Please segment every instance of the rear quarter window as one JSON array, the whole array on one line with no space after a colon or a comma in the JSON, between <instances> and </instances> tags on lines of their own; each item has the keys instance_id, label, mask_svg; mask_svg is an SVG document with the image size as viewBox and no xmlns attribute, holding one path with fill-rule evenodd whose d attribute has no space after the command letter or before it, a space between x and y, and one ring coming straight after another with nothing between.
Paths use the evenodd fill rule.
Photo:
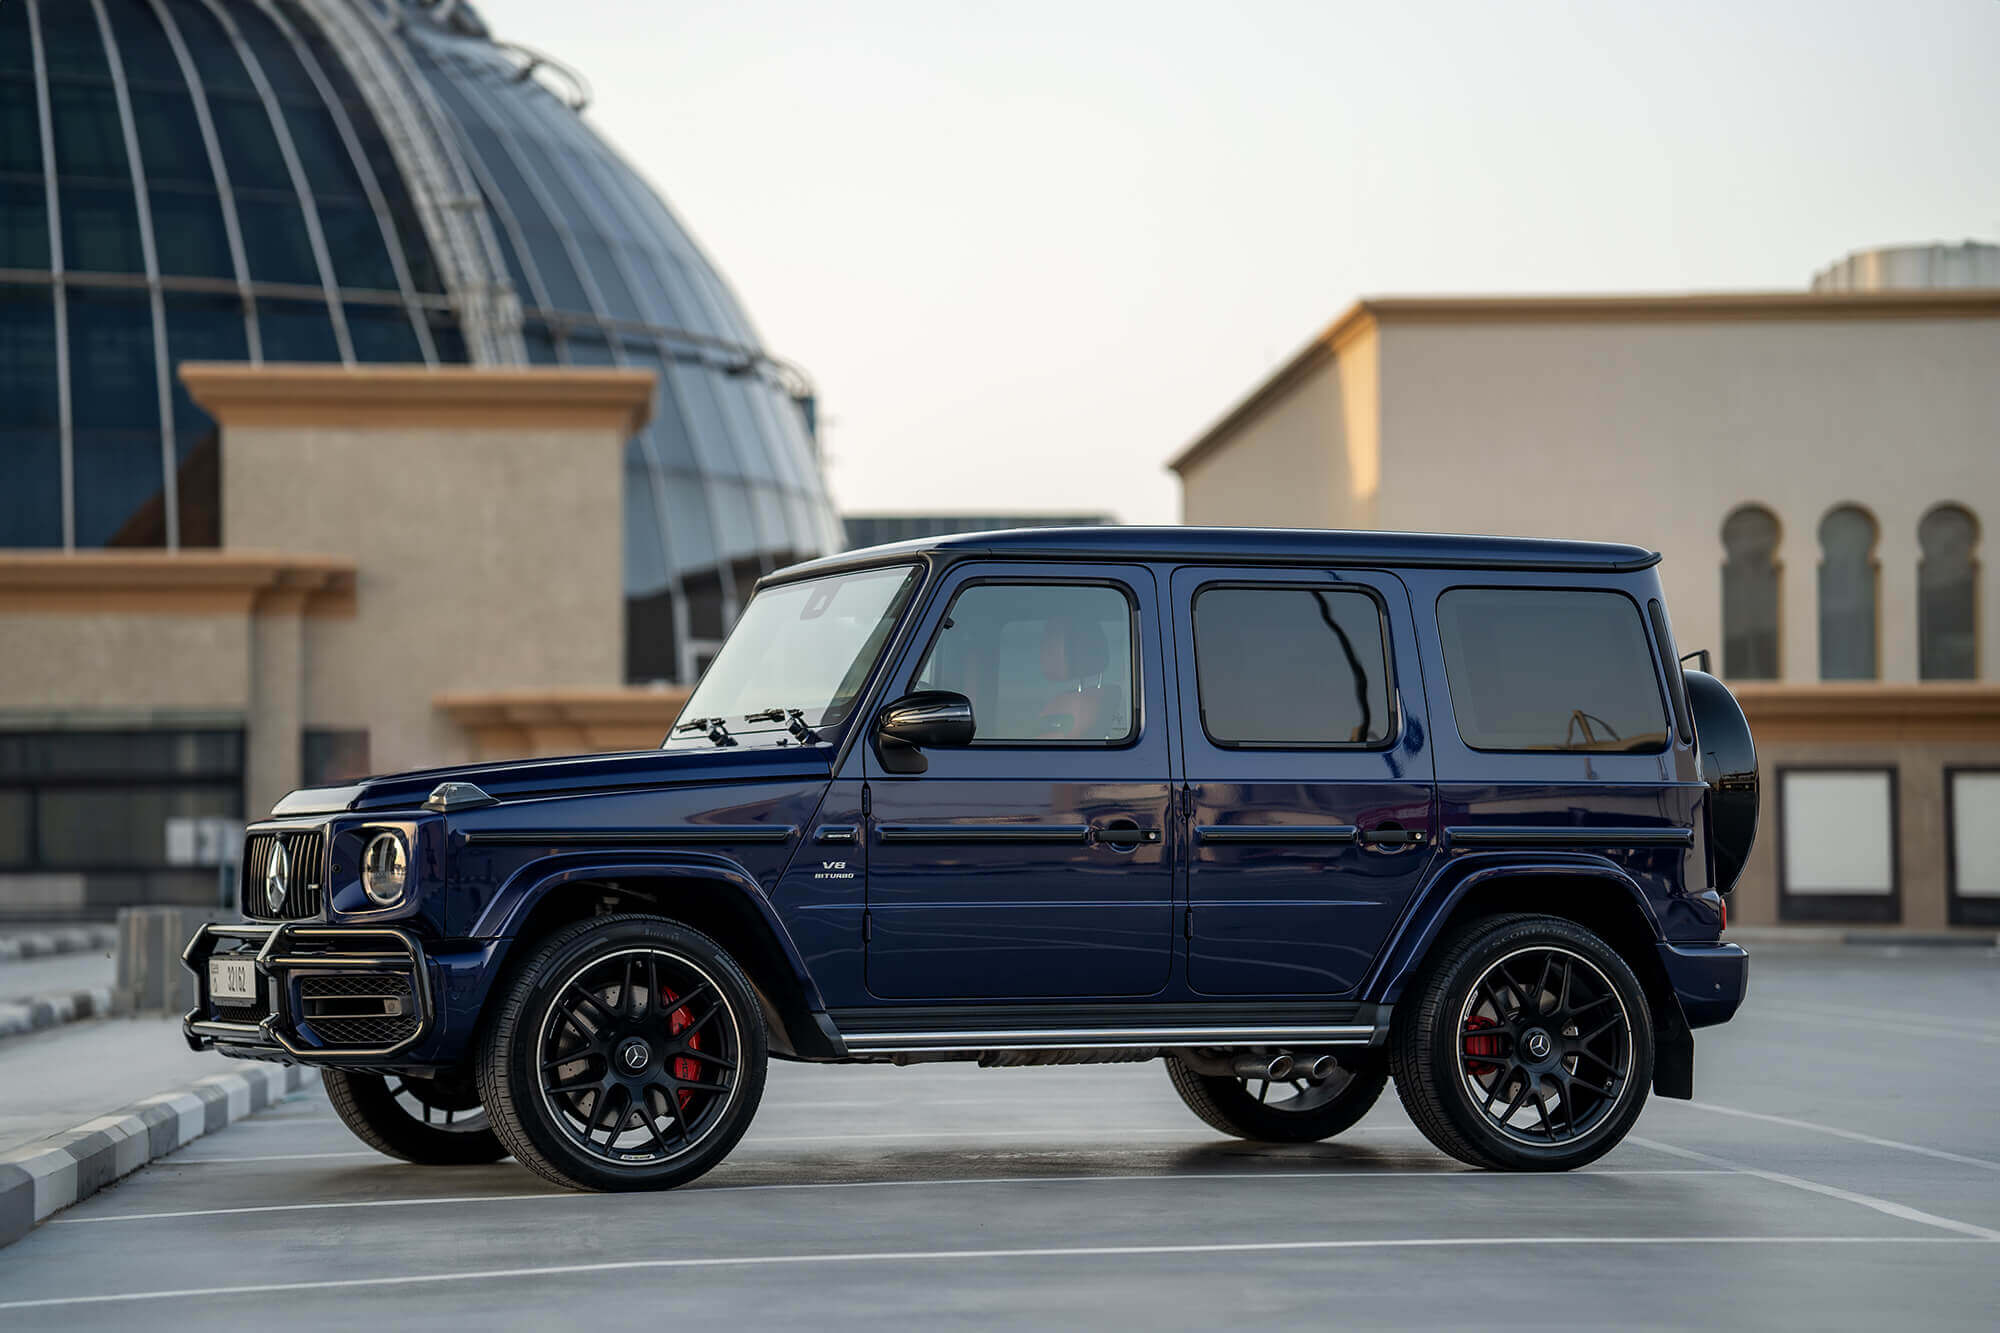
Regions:
<instances>
[{"instance_id":1,"label":"rear quarter window","mask_svg":"<svg viewBox=\"0 0 2000 1333\"><path fill-rule=\"evenodd\" d=\"M1620 593L1578 590L1469 588L1447 591L1438 600L1438 619L1452 704L1460 736L1468 746L1479 750L1620 753L1658 753L1668 742L1666 708L1638 606Z\"/></svg>"}]
</instances>

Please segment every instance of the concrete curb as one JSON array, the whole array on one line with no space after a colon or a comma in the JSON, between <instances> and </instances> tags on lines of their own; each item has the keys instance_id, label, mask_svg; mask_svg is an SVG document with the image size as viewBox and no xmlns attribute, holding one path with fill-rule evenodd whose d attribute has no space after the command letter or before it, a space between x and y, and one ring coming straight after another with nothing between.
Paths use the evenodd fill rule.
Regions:
<instances>
[{"instance_id":1,"label":"concrete curb","mask_svg":"<svg viewBox=\"0 0 2000 1333\"><path fill-rule=\"evenodd\" d=\"M0 934L0 962L65 954L98 951L110 952L117 944L117 928L113 925L87 925Z\"/></svg>"},{"instance_id":2,"label":"concrete curb","mask_svg":"<svg viewBox=\"0 0 2000 1333\"><path fill-rule=\"evenodd\" d=\"M208 1076L184 1090L151 1096L129 1107L0 1156L0 1247L18 1240L43 1219L203 1135L263 1109L317 1079L317 1072L298 1066L257 1066L241 1071Z\"/></svg>"},{"instance_id":3,"label":"concrete curb","mask_svg":"<svg viewBox=\"0 0 2000 1333\"><path fill-rule=\"evenodd\" d=\"M40 1030L88 1018L104 1016L118 1011L111 988L102 986L47 993L0 1002L0 1039Z\"/></svg>"}]
</instances>

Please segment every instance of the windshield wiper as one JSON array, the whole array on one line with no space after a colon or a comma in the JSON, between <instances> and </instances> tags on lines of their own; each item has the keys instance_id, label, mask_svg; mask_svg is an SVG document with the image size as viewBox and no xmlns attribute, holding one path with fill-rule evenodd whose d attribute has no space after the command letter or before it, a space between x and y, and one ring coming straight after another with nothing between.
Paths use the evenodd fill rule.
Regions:
<instances>
[{"instance_id":1,"label":"windshield wiper","mask_svg":"<svg viewBox=\"0 0 2000 1333\"><path fill-rule=\"evenodd\" d=\"M820 739L816 731L803 722L803 709L772 708L745 715L744 720L750 722L766 721L785 722L789 733L804 744L817 743Z\"/></svg>"},{"instance_id":2,"label":"windshield wiper","mask_svg":"<svg viewBox=\"0 0 2000 1333\"><path fill-rule=\"evenodd\" d=\"M699 718L678 724L673 729L675 734L699 730L706 732L707 738L717 747L735 746L738 742L727 732L724 718L718 717L713 718Z\"/></svg>"}]
</instances>

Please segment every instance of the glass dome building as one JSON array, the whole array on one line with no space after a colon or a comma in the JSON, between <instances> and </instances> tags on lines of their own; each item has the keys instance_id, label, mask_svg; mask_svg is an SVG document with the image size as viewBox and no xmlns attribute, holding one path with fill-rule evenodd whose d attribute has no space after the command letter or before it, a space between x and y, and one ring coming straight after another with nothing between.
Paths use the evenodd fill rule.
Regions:
<instances>
[{"instance_id":1,"label":"glass dome building","mask_svg":"<svg viewBox=\"0 0 2000 1333\"><path fill-rule=\"evenodd\" d=\"M0 547L195 547L220 545L218 432L173 373L182 360L620 365L657 372L652 422L627 445L624 497L627 673L632 680L692 679L763 571L843 545L813 445L810 388L800 372L766 353L735 296L668 206L581 118L585 85L547 57L494 39L471 6L449 0L5 0L0 3L0 403Z\"/></svg>"}]
</instances>

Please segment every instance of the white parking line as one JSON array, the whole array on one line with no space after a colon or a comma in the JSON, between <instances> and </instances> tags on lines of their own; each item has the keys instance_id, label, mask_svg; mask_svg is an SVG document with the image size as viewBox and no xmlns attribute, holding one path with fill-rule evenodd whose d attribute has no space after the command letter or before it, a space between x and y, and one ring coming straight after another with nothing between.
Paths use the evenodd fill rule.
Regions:
<instances>
[{"instance_id":1,"label":"white parking line","mask_svg":"<svg viewBox=\"0 0 2000 1333\"><path fill-rule=\"evenodd\" d=\"M1920 1037L1965 1040L2000 1046L2000 1034L1970 1030L1961 1027L1907 1020L1888 1019L1876 1016L1765 1004L1760 1007L1760 1012L1797 1021L1814 1022L1845 1028L1857 1027Z\"/></svg>"},{"instance_id":2,"label":"white parking line","mask_svg":"<svg viewBox=\"0 0 2000 1333\"><path fill-rule=\"evenodd\" d=\"M1982 1243L1975 1238L1833 1235L1777 1237L1756 1235L1648 1236L1555 1235L1551 1236L1309 1240L1282 1242L1217 1243L957 1250L750 1255L622 1261L346 1279L333 1279L73 1296L0 1302L0 1311L84 1305L488 1281L615 1272L742 1267L986 1261L1339 1251L1350 1250L1789 1245L1934 1245Z\"/></svg>"},{"instance_id":3,"label":"white parking line","mask_svg":"<svg viewBox=\"0 0 2000 1333\"><path fill-rule=\"evenodd\" d=\"M173 1156L157 1162L155 1166L182 1166L338 1159L371 1158L387 1163L397 1160L376 1152L355 1150L348 1151L206 1158Z\"/></svg>"},{"instance_id":4,"label":"white parking line","mask_svg":"<svg viewBox=\"0 0 2000 1333\"><path fill-rule=\"evenodd\" d=\"M1771 1007L1773 1003L1792 1012L1807 1012L1848 1016L1877 1020L1899 1020L1921 1025L1961 1029L1973 1032L2000 1034L2000 1022L1957 1016L1898 1010L1885 1010L1872 1007L1845 1006L1811 1001L1809 1009L1799 1010L1786 1000L1781 998L1760 1004L1760 1009ZM1799 1004L1809 1003L1801 997Z\"/></svg>"},{"instance_id":5,"label":"white parking line","mask_svg":"<svg viewBox=\"0 0 2000 1333\"><path fill-rule=\"evenodd\" d=\"M1497 1182L1510 1178L1466 1169L1462 1170L1415 1170L1260 1172L1195 1172L1119 1175L1086 1175L818 1182L777 1182L749 1185L694 1186L675 1191L674 1195L699 1197L712 1194L782 1191L1105 1183L1370 1179L1385 1182L1440 1178ZM234 1207L55 1218L45 1225L81 1225L291 1212L531 1201L596 1201L597 1195L565 1191L485 1196L445 1196ZM1655 1169L1608 1169L1529 1178L1547 1180L1590 1179L1610 1177L1709 1176L1740 1174L1726 1168L1659 1168Z\"/></svg>"},{"instance_id":6,"label":"white parking line","mask_svg":"<svg viewBox=\"0 0 2000 1333\"><path fill-rule=\"evenodd\" d=\"M1804 1120L1746 1110L1698 1101L1687 1101L1678 1104L1703 1111L1815 1132L1856 1142L1902 1151L2000 1173L2000 1162L1983 1159L1875 1136Z\"/></svg>"},{"instance_id":7,"label":"white parking line","mask_svg":"<svg viewBox=\"0 0 2000 1333\"><path fill-rule=\"evenodd\" d=\"M1944 1217L1888 1200L1787 1174L1743 1165L1708 1154L1633 1135L1626 1140L1677 1157L1726 1168L1767 1181L1865 1207L1885 1215L1942 1229L1983 1241L2000 1242L2000 1231Z\"/></svg>"},{"instance_id":8,"label":"white parking line","mask_svg":"<svg viewBox=\"0 0 2000 1333\"><path fill-rule=\"evenodd\" d=\"M920 1131L810 1135L758 1135L753 1130L742 1142L752 1146L796 1144L975 1139L1031 1139L1072 1142L1123 1141L1143 1137L1206 1141L1199 1130L1106 1130L1100 1133L1059 1130L1000 1130ZM238 1164L262 1162L372 1157L387 1161L381 1154L362 1151L259 1155L223 1158L180 1158L180 1165Z\"/></svg>"}]
</instances>

